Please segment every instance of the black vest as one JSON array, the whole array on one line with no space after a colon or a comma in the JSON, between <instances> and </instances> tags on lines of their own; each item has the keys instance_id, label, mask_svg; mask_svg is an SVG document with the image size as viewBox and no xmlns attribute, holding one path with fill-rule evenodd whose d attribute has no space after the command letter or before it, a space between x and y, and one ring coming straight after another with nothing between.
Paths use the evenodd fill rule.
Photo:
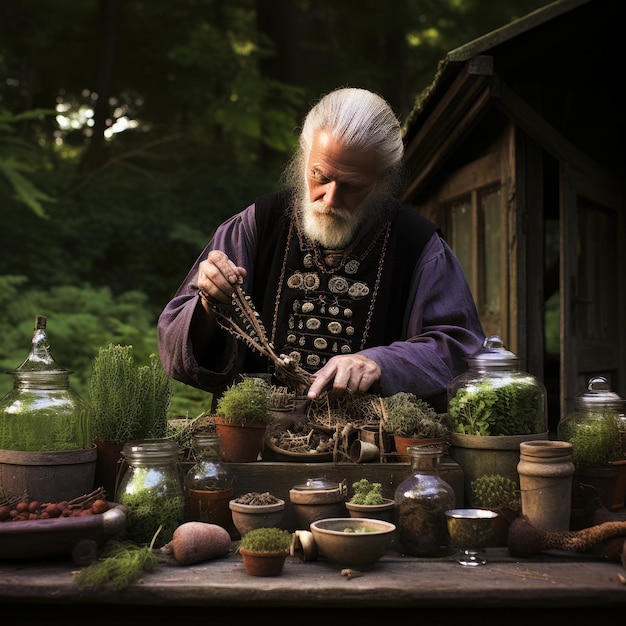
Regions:
<instances>
[{"instance_id":1,"label":"black vest","mask_svg":"<svg viewBox=\"0 0 626 626\"><path fill-rule=\"evenodd\" d=\"M250 295L277 353L292 355L306 371L315 372L334 355L352 353L368 347L386 345L401 339L407 301L414 269L426 243L438 228L407 206L394 202L387 221L357 235L357 242L349 248L337 268L329 269L323 263L320 250L299 233L293 215L292 195L288 190L261 196L255 200L258 246ZM248 353L246 371L268 371L268 361L257 354Z\"/></svg>"}]
</instances>

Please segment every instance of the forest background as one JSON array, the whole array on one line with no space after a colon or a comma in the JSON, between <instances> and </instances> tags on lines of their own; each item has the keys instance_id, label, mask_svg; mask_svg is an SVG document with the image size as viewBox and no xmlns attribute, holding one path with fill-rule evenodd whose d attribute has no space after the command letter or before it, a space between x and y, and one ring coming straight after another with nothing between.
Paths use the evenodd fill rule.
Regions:
<instances>
[{"instance_id":1,"label":"forest background","mask_svg":"<svg viewBox=\"0 0 626 626\"><path fill-rule=\"evenodd\" d=\"M434 78L439 63L448 52L545 5L545 0L151 0L23 0L0 5L0 370L9 374L27 357L36 314L46 315L52 355L60 366L72 370L71 386L85 397L94 357L100 348L112 344L132 345L137 362L144 365L156 351L156 320L221 221L246 207L258 195L278 188L282 170L294 150L303 115L320 96L339 86L365 87L386 97L403 123ZM195 417L210 406L210 395L174 381L170 416ZM0 376L0 397L13 387L12 376Z\"/></svg>"}]
</instances>

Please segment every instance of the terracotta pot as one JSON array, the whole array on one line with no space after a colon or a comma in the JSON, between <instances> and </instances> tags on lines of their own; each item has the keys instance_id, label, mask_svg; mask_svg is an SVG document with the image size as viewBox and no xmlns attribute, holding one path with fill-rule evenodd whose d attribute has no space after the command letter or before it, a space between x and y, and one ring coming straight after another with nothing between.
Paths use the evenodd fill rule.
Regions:
<instances>
[{"instance_id":1,"label":"terracotta pot","mask_svg":"<svg viewBox=\"0 0 626 626\"><path fill-rule=\"evenodd\" d=\"M612 510L618 510L624 508L626 493L626 459L618 461L610 462L610 465L618 469L618 473L612 505Z\"/></svg>"},{"instance_id":2,"label":"terracotta pot","mask_svg":"<svg viewBox=\"0 0 626 626\"><path fill-rule=\"evenodd\" d=\"M220 457L223 462L232 463L243 463L257 461L262 450L265 433L267 427L267 423L233 423L235 424L225 423L223 418L216 416L215 419L216 431L220 436Z\"/></svg>"},{"instance_id":3,"label":"terracotta pot","mask_svg":"<svg viewBox=\"0 0 626 626\"><path fill-rule=\"evenodd\" d=\"M125 461L121 453L124 444L106 440L98 440L94 442L97 447L97 456L95 468L95 475L94 482L95 488L104 487L106 494L107 501L115 501L116 492L116 488L126 467Z\"/></svg>"},{"instance_id":4,"label":"terracotta pot","mask_svg":"<svg viewBox=\"0 0 626 626\"><path fill-rule=\"evenodd\" d=\"M450 437L428 438L424 438L406 437L398 435L393 435L396 452L400 462L411 463L411 455L407 451L409 447L424 446L443 446L446 450L450 441Z\"/></svg>"},{"instance_id":5,"label":"terracotta pot","mask_svg":"<svg viewBox=\"0 0 626 626\"><path fill-rule=\"evenodd\" d=\"M590 487L597 495L606 509L611 510L613 506L614 498L620 470L615 466L608 466L604 467L595 467L581 468L576 471L576 479L580 485Z\"/></svg>"},{"instance_id":6,"label":"terracotta pot","mask_svg":"<svg viewBox=\"0 0 626 626\"><path fill-rule=\"evenodd\" d=\"M288 554L288 551L276 552L255 552L244 549L239 549L241 554L245 570L248 575L265 577L272 576L277 576L281 574Z\"/></svg>"}]
</instances>

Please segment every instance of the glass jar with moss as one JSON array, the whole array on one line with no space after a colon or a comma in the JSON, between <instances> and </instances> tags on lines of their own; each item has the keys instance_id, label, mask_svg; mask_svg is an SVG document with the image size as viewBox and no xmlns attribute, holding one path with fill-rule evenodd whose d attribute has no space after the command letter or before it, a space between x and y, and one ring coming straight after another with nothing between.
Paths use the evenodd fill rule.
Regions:
<instances>
[{"instance_id":1,"label":"glass jar with moss","mask_svg":"<svg viewBox=\"0 0 626 626\"><path fill-rule=\"evenodd\" d=\"M90 450L92 446L90 417L87 404L70 386L69 376L72 372L59 366L52 356L46 326L46 316L37 315L29 354L19 367L9 373L14 377L13 389L0 400L0 450L39 452L56 452Z\"/></svg>"},{"instance_id":2,"label":"glass jar with moss","mask_svg":"<svg viewBox=\"0 0 626 626\"><path fill-rule=\"evenodd\" d=\"M179 464L180 449L178 445L171 440L159 439L129 442L124 445L122 453L128 465L118 487L116 500L128 508L128 516L124 533L126 538L140 544L150 543L159 527L162 528L155 540L154 547L161 547L170 541L176 528L183 523L185 514L185 502L183 482Z\"/></svg>"},{"instance_id":3,"label":"glass jar with moss","mask_svg":"<svg viewBox=\"0 0 626 626\"><path fill-rule=\"evenodd\" d=\"M626 401L611 390L607 379L602 376L595 376L588 381L587 389L576 395L570 402L570 412L559 422L557 430L558 438L571 443L573 448L573 461L577 470L595 466L605 466L612 462L626 458Z\"/></svg>"}]
</instances>

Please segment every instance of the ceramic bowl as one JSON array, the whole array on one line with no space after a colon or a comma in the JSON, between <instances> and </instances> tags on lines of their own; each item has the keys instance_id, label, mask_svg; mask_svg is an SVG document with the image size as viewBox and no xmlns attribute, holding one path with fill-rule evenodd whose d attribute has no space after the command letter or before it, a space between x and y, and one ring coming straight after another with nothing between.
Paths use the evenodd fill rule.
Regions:
<instances>
[{"instance_id":1,"label":"ceramic bowl","mask_svg":"<svg viewBox=\"0 0 626 626\"><path fill-rule=\"evenodd\" d=\"M243 504L232 500L228 503L232 516L233 523L242 537L248 532L256 528L267 527L280 527L283 520L285 508L285 501L279 498L277 502L272 504L258 505Z\"/></svg>"},{"instance_id":2,"label":"ceramic bowl","mask_svg":"<svg viewBox=\"0 0 626 626\"><path fill-rule=\"evenodd\" d=\"M364 570L373 568L378 560L382 557L390 546L395 532L396 526L392 523L377 519L363 518L326 518L310 523L310 529L319 551L322 557L337 567Z\"/></svg>"}]
</instances>

